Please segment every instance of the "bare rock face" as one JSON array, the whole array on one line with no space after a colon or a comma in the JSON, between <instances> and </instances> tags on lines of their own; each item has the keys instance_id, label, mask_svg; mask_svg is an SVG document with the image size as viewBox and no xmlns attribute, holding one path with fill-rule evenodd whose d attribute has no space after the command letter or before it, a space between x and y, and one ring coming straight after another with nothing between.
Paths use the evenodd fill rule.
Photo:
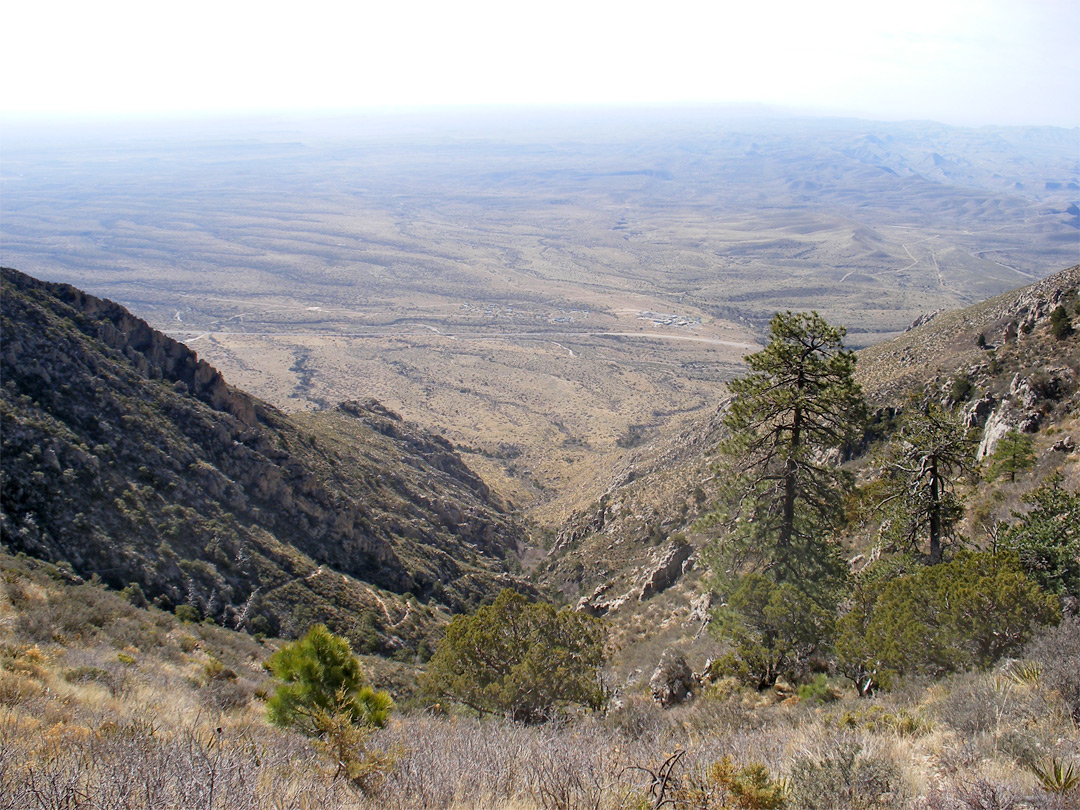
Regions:
<instances>
[{"instance_id":1,"label":"bare rock face","mask_svg":"<svg viewBox=\"0 0 1080 810\"><path fill-rule=\"evenodd\" d=\"M638 596L639 601L643 601L673 585L684 572L684 564L689 560L694 548L685 542L680 544L672 542L658 554L654 557L652 563L646 571L643 580Z\"/></svg>"},{"instance_id":2,"label":"bare rock face","mask_svg":"<svg viewBox=\"0 0 1080 810\"><path fill-rule=\"evenodd\" d=\"M1012 430L1017 429L1023 419L1023 415L1010 401L1006 400L996 409L991 413L987 419L976 457L980 461L992 454L1003 437Z\"/></svg>"},{"instance_id":3,"label":"bare rock face","mask_svg":"<svg viewBox=\"0 0 1080 810\"><path fill-rule=\"evenodd\" d=\"M966 427L973 428L984 425L992 412L996 404L996 400L992 395L988 395L970 403L963 411L963 421Z\"/></svg>"},{"instance_id":4,"label":"bare rock face","mask_svg":"<svg viewBox=\"0 0 1080 810\"><path fill-rule=\"evenodd\" d=\"M665 709L683 702L689 698L695 685L694 675L684 657L675 651L667 650L663 655L649 682L651 694L654 701Z\"/></svg>"}]
</instances>

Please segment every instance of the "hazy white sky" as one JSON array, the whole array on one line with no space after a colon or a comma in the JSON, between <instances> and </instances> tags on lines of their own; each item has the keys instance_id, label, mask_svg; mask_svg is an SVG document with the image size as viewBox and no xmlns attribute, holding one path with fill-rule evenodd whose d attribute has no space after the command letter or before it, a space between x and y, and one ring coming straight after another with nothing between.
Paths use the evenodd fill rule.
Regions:
<instances>
[{"instance_id":1,"label":"hazy white sky","mask_svg":"<svg viewBox=\"0 0 1080 810\"><path fill-rule=\"evenodd\" d=\"M753 102L882 118L928 118L956 124L1013 123L1080 125L1080 0L905 0L896 4L869 0L715 0L711 2L614 0L442 0L327 2L106 0L29 0L8 4L4 13L6 78L0 85L0 115L95 115L352 109L361 107L520 103Z\"/></svg>"}]
</instances>

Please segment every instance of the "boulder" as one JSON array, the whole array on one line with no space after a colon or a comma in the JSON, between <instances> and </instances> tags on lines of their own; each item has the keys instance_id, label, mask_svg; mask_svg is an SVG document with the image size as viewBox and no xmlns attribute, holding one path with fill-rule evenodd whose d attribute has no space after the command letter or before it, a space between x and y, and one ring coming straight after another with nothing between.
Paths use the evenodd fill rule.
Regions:
<instances>
[{"instance_id":1,"label":"boulder","mask_svg":"<svg viewBox=\"0 0 1080 810\"><path fill-rule=\"evenodd\" d=\"M1068 454L1073 452L1077 446L1071 436L1066 436L1066 437L1054 443L1051 448L1051 451L1056 452L1060 452Z\"/></svg>"},{"instance_id":2,"label":"boulder","mask_svg":"<svg viewBox=\"0 0 1080 810\"><path fill-rule=\"evenodd\" d=\"M695 684L694 675L683 656L672 650L666 650L649 681L650 689L653 700L665 709L683 702L690 697Z\"/></svg>"}]
</instances>

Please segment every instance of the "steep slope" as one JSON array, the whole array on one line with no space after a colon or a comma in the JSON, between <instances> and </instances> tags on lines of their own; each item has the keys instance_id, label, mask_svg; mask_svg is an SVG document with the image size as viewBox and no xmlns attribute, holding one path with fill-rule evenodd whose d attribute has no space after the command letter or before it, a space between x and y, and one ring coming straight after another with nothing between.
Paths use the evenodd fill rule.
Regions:
<instances>
[{"instance_id":1,"label":"steep slope","mask_svg":"<svg viewBox=\"0 0 1080 810\"><path fill-rule=\"evenodd\" d=\"M1080 289L1080 264L1031 285L1014 290L961 310L928 314L902 335L890 341L862 350L859 354L858 377L872 402L897 405L909 391L982 366L972 373L998 377L1007 371L1020 372L1024 364L1048 366L1075 360L1076 350L1074 343L1051 339L1047 333L1050 312L1061 303L1075 307Z\"/></svg>"},{"instance_id":2,"label":"steep slope","mask_svg":"<svg viewBox=\"0 0 1080 810\"><path fill-rule=\"evenodd\" d=\"M930 394L951 407L961 408L970 426L985 428L981 456L992 452L995 441L1011 427L1038 434L1034 446L1039 462L1033 480L981 486L971 502L971 512L981 511L984 522L1010 518L1011 509L1021 508L1021 496L1052 470L1061 472L1069 488L1080 487L1080 332L1062 340L1050 334L1051 312L1062 303L1077 322L1080 299L1080 269L1078 265L1030 285L962 310L933 314L900 337L859 352L856 374L871 405L885 420L913 394ZM601 499L569 520L554 542L543 575L569 597L580 598L581 609L608 615L640 613L657 592L672 587L665 610L688 612L689 594L683 575L694 567L698 548L707 540L690 529L698 515L707 507L713 480L710 453L724 433L720 418L724 393L718 390L716 414L676 439L640 447L640 455L617 474ZM683 549L678 534L686 534L691 549ZM981 537L980 530L969 525L971 537Z\"/></svg>"},{"instance_id":3,"label":"steep slope","mask_svg":"<svg viewBox=\"0 0 1080 810\"><path fill-rule=\"evenodd\" d=\"M186 603L223 624L290 635L319 620L349 634L359 648L385 648L416 641L443 608L458 610L513 582L505 567L521 541L522 530L443 439L419 430L373 402L341 404L336 410L296 421L227 384L220 374L183 345L155 331L115 303L5 269L2 278L2 478L0 482L0 540L11 550L69 564L79 577L97 576L116 588L135 583L158 604L170 608Z\"/></svg>"}]
</instances>

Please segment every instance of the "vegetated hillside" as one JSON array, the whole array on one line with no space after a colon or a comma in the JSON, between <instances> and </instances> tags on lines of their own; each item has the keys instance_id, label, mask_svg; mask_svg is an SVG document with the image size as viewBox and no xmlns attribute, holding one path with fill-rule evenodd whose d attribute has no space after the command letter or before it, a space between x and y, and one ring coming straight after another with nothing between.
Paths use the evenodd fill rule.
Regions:
<instances>
[{"instance_id":1,"label":"vegetated hillside","mask_svg":"<svg viewBox=\"0 0 1080 810\"><path fill-rule=\"evenodd\" d=\"M856 373L876 417L863 451L890 429L890 420L910 396L929 396L963 412L969 426L983 429L980 459L985 458L1011 428L1032 434L1035 469L1014 481L1002 480L973 487L965 529L970 540L980 544L985 538L982 528L1010 518L1013 509L1023 509L1022 497L1053 471L1062 473L1067 489L1080 487L1080 334L1058 339L1051 332L1053 310L1062 303L1075 321L1080 303L1080 269L1078 265L1030 285L962 310L927 315L924 322L894 340L858 352ZM721 423L724 393L717 391L717 412L697 429L672 440L653 442L614 476L608 490L593 506L574 515L556 539L543 576L570 598L580 598L581 608L603 615L627 617L633 635L656 627L655 617L681 632L686 621L696 628L705 617L704 604L692 606L699 548L708 538L693 531L695 520L708 508L713 481L711 452L725 432ZM670 587L672 592L657 600L656 595Z\"/></svg>"},{"instance_id":2,"label":"vegetated hillside","mask_svg":"<svg viewBox=\"0 0 1080 810\"><path fill-rule=\"evenodd\" d=\"M498 718L482 721L416 693L407 663L369 657L364 660L374 686L391 688L399 704L383 729L357 729L344 756L329 734L313 738L269 725L263 702L275 686L260 665L280 641L249 636L138 605L139 592L116 593L74 577L66 566L0 553L0 795L12 807L138 806L152 808L201 807L237 810L311 801L322 807L387 808L473 807L518 808L587 807L614 810L666 805L697 810L718 806L890 808L894 810L974 810L978 808L1076 808L1076 764L1080 755L1080 621L1074 614L1039 630L991 669L916 673L893 687L865 697L822 672L809 683L741 687L736 677L696 679L676 654L649 679L664 644L692 658L706 651L680 602L690 590L680 557L688 547L666 534L689 521L700 499L682 490L687 515L665 525L660 509L678 501L676 477L708 461L703 448L715 440L716 421L642 454L609 493L621 506L583 535L563 534L553 572L570 551L589 548L623 572L652 547L640 537L642 517L663 546L626 603L610 607L624 645L604 677L615 689L607 710L533 728ZM1063 365L1056 385L1028 395L1030 377L1019 376L1006 399L1035 413L1037 469L1022 472L1017 485L1063 470L1075 486L1077 398L1074 378L1080 335L1055 335L1050 315L1037 316L1015 344L1016 358L1052 357ZM361 420L342 412L303 423L327 454L359 442L358 457L382 441L361 429ZM985 638L998 635L1012 595L973 612ZM666 687L682 684L694 697L662 709ZM1002 348L988 382L997 385L1014 357ZM400 434L400 423L372 407L368 411L386 433ZM362 757L370 766L354 775L342 762ZM647 502L649 480L670 488ZM939 383L926 378L911 389L924 395ZM602 612L603 592L582 607ZM1065 288L1062 296L1075 320L1077 304ZM79 335L65 332L69 350L81 348ZM957 559L923 571L946 571Z\"/></svg>"},{"instance_id":3,"label":"vegetated hillside","mask_svg":"<svg viewBox=\"0 0 1080 810\"><path fill-rule=\"evenodd\" d=\"M185 604L227 626L291 635L320 620L349 635L358 649L386 649L416 642L441 609L460 610L516 581L505 572L523 537L520 527L442 438L422 431L373 402L347 403L298 423L266 404L234 388L187 347L155 331L115 303L3 269L2 462L0 529L4 547L67 565L80 577L97 576L116 588L136 583L148 597L168 609Z\"/></svg>"}]
</instances>

